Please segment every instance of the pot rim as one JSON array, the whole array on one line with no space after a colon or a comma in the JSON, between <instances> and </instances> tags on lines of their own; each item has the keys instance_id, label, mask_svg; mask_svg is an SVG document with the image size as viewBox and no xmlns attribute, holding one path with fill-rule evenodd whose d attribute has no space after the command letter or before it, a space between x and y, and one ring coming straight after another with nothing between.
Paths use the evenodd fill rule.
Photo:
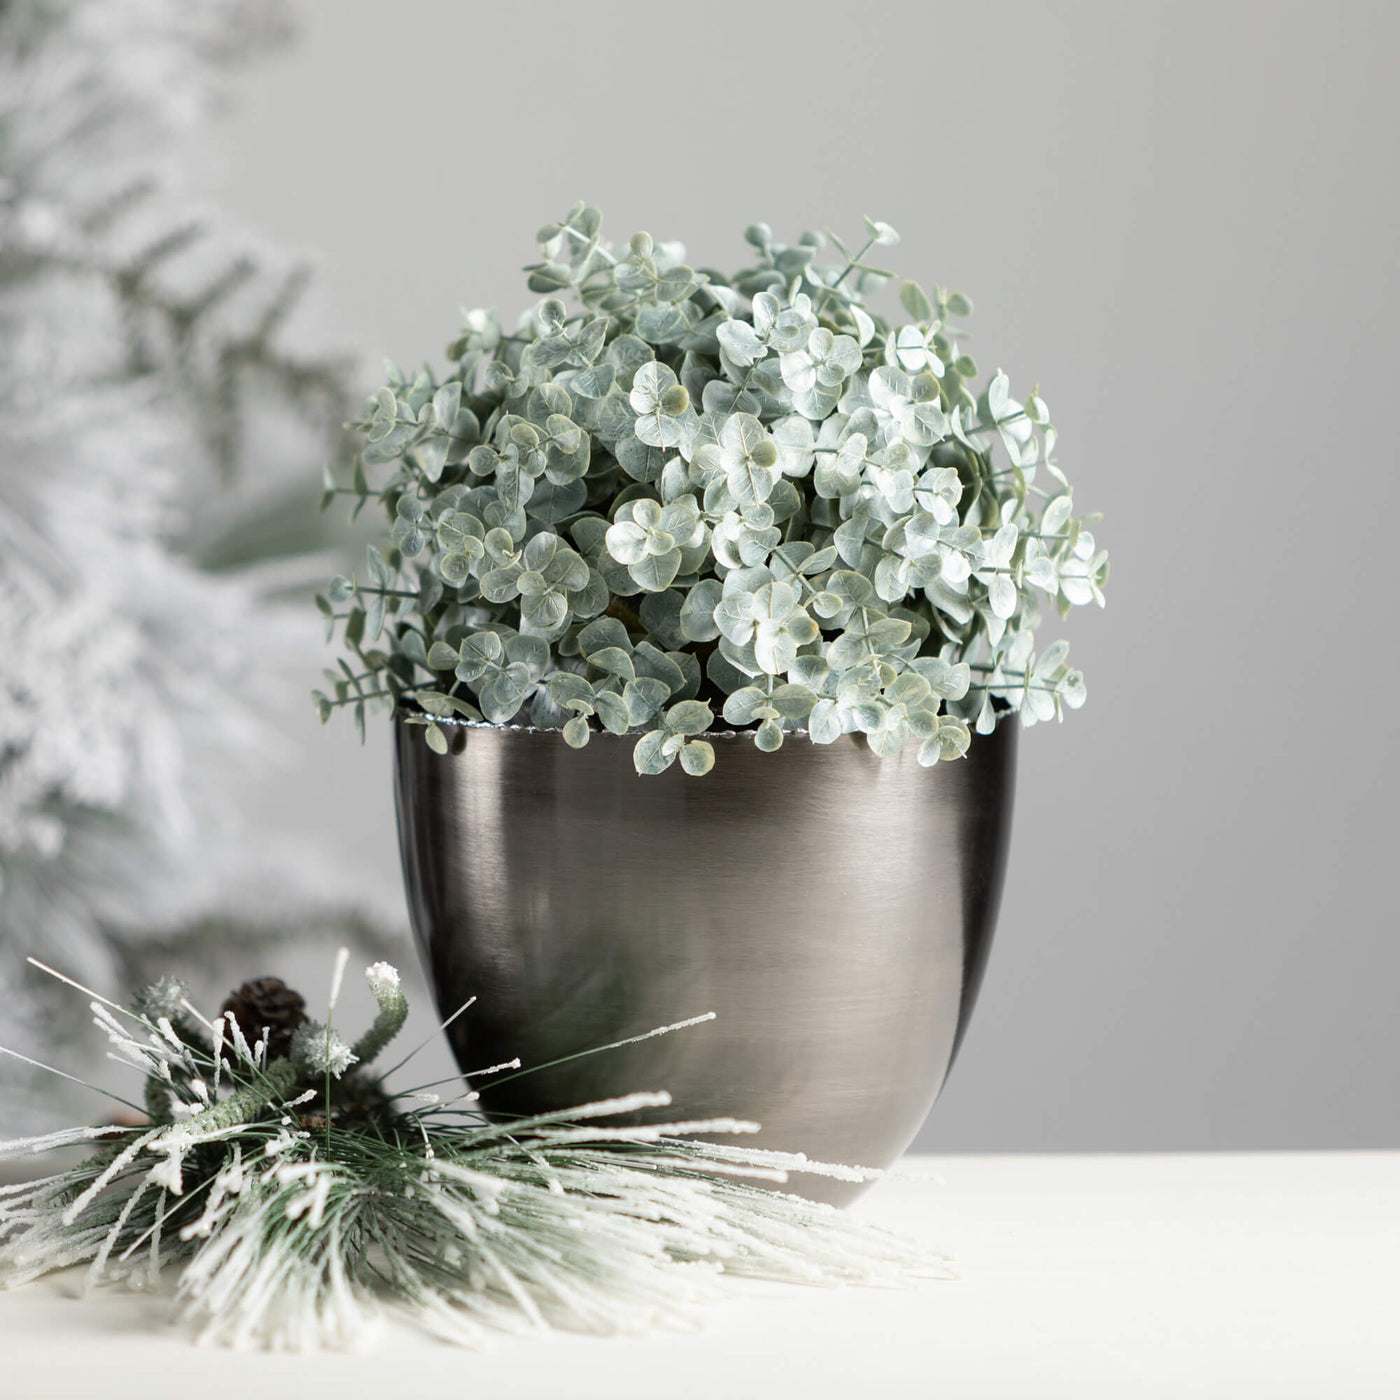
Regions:
<instances>
[{"instance_id":1,"label":"pot rim","mask_svg":"<svg viewBox=\"0 0 1400 1400\"><path fill-rule=\"evenodd\" d=\"M421 715L423 719L441 726L547 736L562 735L562 727L543 728L529 724L499 724L484 720L473 720L458 716L437 718L422 711L397 710L394 717L399 723L418 723L412 717ZM752 739L757 728L746 729L712 729L694 737L702 739ZM604 729L592 731L590 742L602 738L625 740L640 738L643 731L639 730L620 734ZM809 730L784 730L785 737L808 737Z\"/></svg>"},{"instance_id":2,"label":"pot rim","mask_svg":"<svg viewBox=\"0 0 1400 1400\"><path fill-rule=\"evenodd\" d=\"M426 711L397 708L393 716L396 723L418 723L412 716L420 716L429 723L456 728L549 736L562 735L562 727L543 728L528 724L499 724L484 720L473 720L458 716L440 717L429 715ZM696 737L705 740L752 740L757 731L756 727L741 729L711 729ZM640 736L640 731L616 734L609 730L603 729L592 732L590 741L601 738L621 740L634 740ZM989 739L1011 718L1012 711L997 709L998 724L991 734L975 736L974 741ZM783 731L785 737L810 738L809 730L802 728Z\"/></svg>"}]
</instances>

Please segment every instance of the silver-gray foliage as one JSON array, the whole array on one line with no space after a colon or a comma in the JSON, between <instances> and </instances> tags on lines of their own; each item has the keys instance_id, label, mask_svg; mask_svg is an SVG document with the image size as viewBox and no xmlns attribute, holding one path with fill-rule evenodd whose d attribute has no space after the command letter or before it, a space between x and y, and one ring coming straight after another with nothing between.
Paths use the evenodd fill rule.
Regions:
<instances>
[{"instance_id":1,"label":"silver-gray foliage","mask_svg":"<svg viewBox=\"0 0 1400 1400\"><path fill-rule=\"evenodd\" d=\"M528 721L583 747L594 727L638 735L634 762L641 773L709 771L716 710L770 751L799 729L819 744L859 731L881 756L915 745L921 764L954 758L1011 712L1029 726L1082 705L1086 689L1062 642L1036 647L1042 599L1059 609L1103 600L1108 565L1054 457L1056 434L1037 389L1017 400L1001 370L981 384L957 323L972 310L964 295L904 280L897 290L903 316L888 321L865 302L895 276L868 261L874 248L899 241L890 226L868 219L865 245L852 254L836 237L809 232L783 246L762 223L745 230L755 261L731 277L689 267L682 247L638 232L620 252L600 238L600 211L582 203L538 234L543 257L525 270L540 300L508 334L494 311L468 312L445 379L425 368L411 379L393 366L356 427L366 440L346 483L328 474L323 505L346 493L359 509L374 495L388 513L393 534L359 578L337 578L318 604L350 653L316 698L323 720L336 708L400 707L445 752L444 720Z\"/></svg>"}]
</instances>

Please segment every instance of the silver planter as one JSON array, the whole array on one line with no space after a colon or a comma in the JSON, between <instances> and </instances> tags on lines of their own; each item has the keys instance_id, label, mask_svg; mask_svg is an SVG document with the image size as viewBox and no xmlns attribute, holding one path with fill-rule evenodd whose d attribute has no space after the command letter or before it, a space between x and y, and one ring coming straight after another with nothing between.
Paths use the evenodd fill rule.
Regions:
<instances>
[{"instance_id":1,"label":"silver planter","mask_svg":"<svg viewBox=\"0 0 1400 1400\"><path fill-rule=\"evenodd\" d=\"M923 770L910 750L897 759L879 759L854 735L824 747L793 735L776 754L759 753L747 735L717 735L715 770L698 780L674 767L658 777L639 778L630 761L634 740L598 733L583 751L569 750L558 733L482 726L453 727L449 755L431 753L418 728L398 721L396 779L400 840L412 925L444 1016L475 994L476 1005L449 1028L453 1051L467 1073L519 1056L528 1068L712 1010L715 1021L481 1089L490 1114L528 1114L646 1089L670 1090L675 1106L653 1117L736 1116L761 1122L757 1145L831 1161L885 1167L908 1147L936 1098L965 1031L986 962L1003 883L1012 814L1017 725L974 740L966 759ZM841 1204L859 1194L858 1186L806 1176L790 1188Z\"/></svg>"}]
</instances>

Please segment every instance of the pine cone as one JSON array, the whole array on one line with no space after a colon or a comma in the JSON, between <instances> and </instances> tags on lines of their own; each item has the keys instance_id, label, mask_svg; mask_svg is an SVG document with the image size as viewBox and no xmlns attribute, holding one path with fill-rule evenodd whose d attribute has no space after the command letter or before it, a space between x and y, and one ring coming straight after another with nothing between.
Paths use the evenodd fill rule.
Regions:
<instances>
[{"instance_id":1,"label":"pine cone","mask_svg":"<svg viewBox=\"0 0 1400 1400\"><path fill-rule=\"evenodd\" d=\"M266 1028L270 1032L267 1053L269 1061L289 1054L294 1031L307 1019L303 997L277 977L263 977L246 982L226 999L221 1011L224 1015L231 1012L250 1047L256 1046ZM225 1046L233 1038L225 1034Z\"/></svg>"}]
</instances>

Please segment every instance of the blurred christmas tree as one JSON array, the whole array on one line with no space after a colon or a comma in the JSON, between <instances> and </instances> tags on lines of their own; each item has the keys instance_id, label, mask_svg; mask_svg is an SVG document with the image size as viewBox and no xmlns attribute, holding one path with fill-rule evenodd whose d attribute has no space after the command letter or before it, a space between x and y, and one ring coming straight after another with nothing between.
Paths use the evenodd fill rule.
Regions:
<instances>
[{"instance_id":1,"label":"blurred christmas tree","mask_svg":"<svg viewBox=\"0 0 1400 1400\"><path fill-rule=\"evenodd\" d=\"M112 987L135 977L148 954L165 964L184 941L234 938L243 947L289 914L334 921L305 891L305 876L220 838L232 815L225 776L267 745L263 715L278 683L304 687L308 666L302 585L324 572L313 504L318 464L337 455L347 401L345 366L289 352L283 327L303 285L304 271L228 235L217 218L192 216L184 198L201 131L241 67L288 37L285 7L260 0L0 0L0 759L0 1044L36 1043L37 990L21 973L28 953ZM22 1121L36 1114L0 1089L0 1115Z\"/></svg>"}]
</instances>

